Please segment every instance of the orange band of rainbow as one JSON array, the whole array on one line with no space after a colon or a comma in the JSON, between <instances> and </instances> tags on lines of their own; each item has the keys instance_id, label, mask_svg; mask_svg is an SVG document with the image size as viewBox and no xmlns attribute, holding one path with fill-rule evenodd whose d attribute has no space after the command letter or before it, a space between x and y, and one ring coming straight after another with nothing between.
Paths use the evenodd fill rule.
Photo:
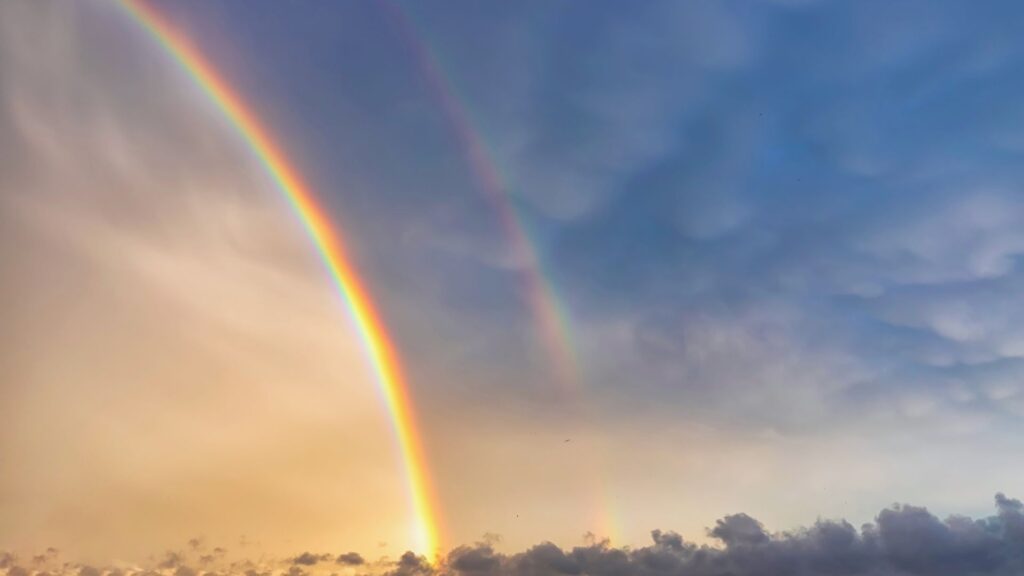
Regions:
<instances>
[{"instance_id":1,"label":"orange band of rainbow","mask_svg":"<svg viewBox=\"0 0 1024 576\"><path fill-rule=\"evenodd\" d=\"M230 121L286 197L314 243L348 309L364 343L392 419L404 464L416 523L415 546L433 561L440 545L437 514L424 451L419 439L410 396L396 352L365 288L346 254L339 235L332 229L329 219L286 158L241 99L192 45L151 7L141 0L122 0L121 4L158 42Z\"/></svg>"}]
</instances>

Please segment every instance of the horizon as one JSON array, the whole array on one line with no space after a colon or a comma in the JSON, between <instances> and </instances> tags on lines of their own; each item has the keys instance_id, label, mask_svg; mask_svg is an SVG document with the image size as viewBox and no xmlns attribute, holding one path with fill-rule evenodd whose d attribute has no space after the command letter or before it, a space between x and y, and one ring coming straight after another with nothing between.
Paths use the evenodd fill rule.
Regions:
<instances>
[{"instance_id":1,"label":"horizon","mask_svg":"<svg viewBox=\"0 0 1024 576\"><path fill-rule=\"evenodd\" d=\"M22 556L0 550L0 565L11 576L46 574L90 576L156 575L187 576L243 573L247 576L271 575L275 569L284 576L350 573L408 576L488 574L513 575L544 573L568 574L591 573L726 573L743 576L783 570L798 574L841 573L932 573L936 570L988 570L1000 574L1016 569L1024 526L1024 503L999 493L994 496L996 515L975 519L953 514L942 520L923 507L896 503L880 511L872 521L855 527L845 519L818 519L811 525L774 531L742 512L727 515L705 529L705 542L694 541L670 530L652 529L647 546L612 545L610 540L587 532L576 545L562 547L545 540L520 551L504 552L500 535L487 533L474 542L440 551L433 560L409 550L395 558L386 554L375 557L354 551L336 553L303 551L281 556L266 555L259 544L241 536L231 548L215 544L199 536L139 561L92 562L62 558L60 550L52 547Z\"/></svg>"}]
</instances>

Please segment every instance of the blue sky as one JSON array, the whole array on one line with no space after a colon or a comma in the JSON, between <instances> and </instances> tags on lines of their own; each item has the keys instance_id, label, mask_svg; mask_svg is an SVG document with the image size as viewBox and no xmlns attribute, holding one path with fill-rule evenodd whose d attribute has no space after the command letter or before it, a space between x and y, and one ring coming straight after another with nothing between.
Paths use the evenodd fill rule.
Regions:
<instances>
[{"instance_id":1,"label":"blue sky","mask_svg":"<svg viewBox=\"0 0 1024 576\"><path fill-rule=\"evenodd\" d=\"M828 406L809 415L761 414L757 426L797 426L851 412L896 409L900 401L1009 424L1015 417L1010 392L988 390L1015 371L1019 359L1013 318L1016 256L1024 247L1017 225L1017 139L1020 51L1014 39L1015 4L778 2L620 5L615 3L485 6L474 3L429 7L402 5L422 43L434 49L468 115L495 157L515 203L525 215L558 292L575 319L580 346L603 360L619 355L651 371L633 375L629 390L681 400L715 387L683 377L688 335L698 325L740 324L739 331L778 330L790 354L839 360L820 387ZM337 212L383 290L415 305L385 306L404 335L416 333L417 316L445 315L459 339L490 338L501 356L529 352L507 341L532 337L515 271L502 264L505 241L431 89L417 69L410 43L385 6L344 3L299 12L274 4L247 5L244 12L226 4L172 7L197 28L196 34L294 146L300 163ZM633 332L626 349L608 350L590 332L614 323ZM621 388L623 384L595 369L594 388ZM760 388L752 374L740 387ZM786 384L780 383L777 399L786 402Z\"/></svg>"},{"instance_id":2,"label":"blue sky","mask_svg":"<svg viewBox=\"0 0 1024 576\"><path fill-rule=\"evenodd\" d=\"M583 520L559 523L558 514L579 515L594 503L561 501L585 475L599 477L625 544L643 541L651 528L670 528L698 538L717 516L743 510L779 528L842 516L857 525L893 501L913 501L946 512L987 514L996 491L1012 491L1023 469L1011 460L1024 445L1024 307L1020 305L1024 168L1024 48L1017 30L1024 8L1017 2L548 2L487 3L461 0L443 3L385 2L160 2L155 5L191 38L257 111L342 229L406 361L442 493L458 542L493 530L516 546L551 538L561 543L593 527ZM91 5L56 23L23 9L10 19L71 35L88 61L77 77L58 45L42 55L11 51L0 72L9 134L0 145L31 158L36 135L75 129L93 112L140 149L136 164L236 183L231 199L248 207L247 190L263 190L239 145L185 85L171 91L175 71L147 44L115 11ZM566 395L552 379L521 280L524 273L416 57L424 46L434 53L458 103L492 156L566 312L584 379L578 391ZM14 182L43 182L42 171L23 167L3 181L8 206L25 206ZM288 241L282 253L303 265L301 286L319 281L298 243ZM49 91L62 86L79 99L39 99L28 123L23 95ZM152 207L179 201L164 177ZM578 438L588 455L564 456L564 437ZM14 25L4 30L12 47L20 40ZM92 222L113 222L107 207ZM515 524L513 508L534 519ZM118 203L126 221L140 216ZM72 198L73 184L53 185Z\"/></svg>"}]
</instances>

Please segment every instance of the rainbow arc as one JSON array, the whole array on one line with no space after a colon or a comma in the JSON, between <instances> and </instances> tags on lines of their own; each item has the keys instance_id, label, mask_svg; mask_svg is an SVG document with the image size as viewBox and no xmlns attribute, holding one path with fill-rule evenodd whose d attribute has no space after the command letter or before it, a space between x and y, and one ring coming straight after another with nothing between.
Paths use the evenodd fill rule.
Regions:
<instances>
[{"instance_id":1,"label":"rainbow arc","mask_svg":"<svg viewBox=\"0 0 1024 576\"><path fill-rule=\"evenodd\" d=\"M345 249L341 236L332 226L330 219L277 144L243 100L193 45L158 12L142 0L122 0L121 5L158 43L230 122L285 197L315 246L359 333L389 412L403 461L416 525L414 538L418 552L435 561L441 543L437 505L414 413L412 400L397 352L365 286Z\"/></svg>"}]
</instances>

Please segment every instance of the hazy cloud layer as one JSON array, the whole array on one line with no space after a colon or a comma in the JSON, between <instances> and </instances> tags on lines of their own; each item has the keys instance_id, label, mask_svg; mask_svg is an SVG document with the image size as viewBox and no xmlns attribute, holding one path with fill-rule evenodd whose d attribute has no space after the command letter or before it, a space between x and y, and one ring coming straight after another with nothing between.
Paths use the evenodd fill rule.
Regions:
<instances>
[{"instance_id":1,"label":"hazy cloud layer","mask_svg":"<svg viewBox=\"0 0 1024 576\"><path fill-rule=\"evenodd\" d=\"M200 522L205 533L224 539L240 534L239 519L246 517L248 535L273 547L302 531L280 519L298 510L310 537L336 530L334 516L364 514L371 501L375 517L392 519L348 535L363 545L402 538L405 513L401 484L384 413L358 339L308 240L262 169L196 87L124 11L111 3L14 2L0 6L0 259L0 317L0 460L7 463L0 478L0 543L19 548L51 543L83 556L136 558L157 541L183 538ZM338 439L363 435L364 442L339 444Z\"/></svg>"}]
</instances>

